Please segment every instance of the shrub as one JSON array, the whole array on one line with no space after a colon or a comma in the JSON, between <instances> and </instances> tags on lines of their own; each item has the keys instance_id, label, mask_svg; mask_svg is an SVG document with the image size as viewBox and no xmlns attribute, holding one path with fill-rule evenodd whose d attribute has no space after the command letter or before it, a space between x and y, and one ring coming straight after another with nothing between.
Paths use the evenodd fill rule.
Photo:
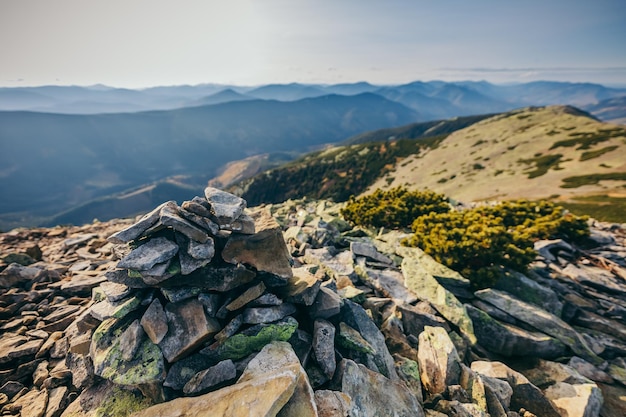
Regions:
<instances>
[{"instance_id":1,"label":"shrub","mask_svg":"<svg viewBox=\"0 0 626 417\"><path fill-rule=\"evenodd\" d=\"M410 226L414 219L432 212L441 213L449 211L450 207L446 196L430 191L410 191L403 187L397 187L386 191L378 189L373 194L358 198L352 197L341 213L346 220L356 225L365 225L379 227L398 228Z\"/></svg>"},{"instance_id":2,"label":"shrub","mask_svg":"<svg viewBox=\"0 0 626 417\"><path fill-rule=\"evenodd\" d=\"M475 288L485 288L493 285L501 274L500 270L501 266L507 267L523 272L535 256L533 246L534 240L561 237L577 242L589 234L586 218L574 216L565 212L562 208L546 201L534 202L523 200L502 203L494 206L482 206L464 211L444 213L433 213L419 217L414 221L412 227L414 235L404 243L408 245L420 247L437 261L459 272L470 280Z\"/></svg>"}]
</instances>

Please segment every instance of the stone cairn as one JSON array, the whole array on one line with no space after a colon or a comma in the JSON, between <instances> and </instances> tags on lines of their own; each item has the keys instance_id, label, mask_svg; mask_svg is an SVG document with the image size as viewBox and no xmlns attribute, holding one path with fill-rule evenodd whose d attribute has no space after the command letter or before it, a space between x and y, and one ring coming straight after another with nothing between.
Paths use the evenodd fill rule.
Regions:
<instances>
[{"instance_id":1,"label":"stone cairn","mask_svg":"<svg viewBox=\"0 0 626 417\"><path fill-rule=\"evenodd\" d=\"M248 210L242 198L208 187L205 194L181 205L166 202L136 222L119 219L82 226L22 229L0 234L0 413L4 416L62 417L111 416L155 417L196 416L339 417L374 416L617 417L626 413L626 226L591 221L590 246L583 250L562 240L536 241L537 257L525 274L509 271L493 288L475 291L469 281L416 248L404 247L400 242L409 235L399 230L375 231L349 226L339 215L341 205L320 201L298 200Z\"/></svg>"},{"instance_id":2,"label":"stone cairn","mask_svg":"<svg viewBox=\"0 0 626 417\"><path fill-rule=\"evenodd\" d=\"M164 203L129 227L110 236L109 241L118 244L120 258L116 269L105 274L107 280L95 290L94 297L97 301L78 322L78 327L85 330L91 327L82 337L90 341L88 354L93 364L94 374L120 385L136 387L157 403L177 397L199 395L235 382L252 357L271 342L288 341L301 363L306 364L306 373L313 386L320 386L333 378L337 368L335 344L343 357L366 363L386 377L398 380L394 360L385 345L384 336L360 305L340 297L334 281L326 278L320 267L294 268L280 226L267 212L245 213L246 201L236 196L210 187L205 190L205 198L197 197L178 206L172 201ZM407 409L421 409L417 401Z\"/></svg>"}]
</instances>

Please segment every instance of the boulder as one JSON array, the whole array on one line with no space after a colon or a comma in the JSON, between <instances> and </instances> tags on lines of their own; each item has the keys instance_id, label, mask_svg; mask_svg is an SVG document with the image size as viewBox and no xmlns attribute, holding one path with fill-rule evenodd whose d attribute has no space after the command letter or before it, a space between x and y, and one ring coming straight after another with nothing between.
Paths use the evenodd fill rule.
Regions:
<instances>
[{"instance_id":1,"label":"boulder","mask_svg":"<svg viewBox=\"0 0 626 417\"><path fill-rule=\"evenodd\" d=\"M219 224L228 224L233 222L240 217L246 207L246 201L243 199L234 195L212 187L207 187L204 191L206 199L211 209L211 214L215 217Z\"/></svg>"},{"instance_id":2,"label":"boulder","mask_svg":"<svg viewBox=\"0 0 626 417\"><path fill-rule=\"evenodd\" d=\"M405 280L405 285L422 299L427 301L444 317L452 323L456 325L468 339L472 343L476 342L472 320L470 319L464 306L452 293L448 291L437 281L429 270L428 264L431 271L434 267L435 261L421 250L417 248L409 248L401 247L397 249L398 255L403 256L402 266L402 270Z\"/></svg>"},{"instance_id":3,"label":"boulder","mask_svg":"<svg viewBox=\"0 0 626 417\"><path fill-rule=\"evenodd\" d=\"M352 409L348 415L367 417L416 417L425 416L421 405L411 391L402 382L390 380L379 373L372 371L363 365L355 363L351 360L343 359L336 372L336 383L340 391L349 396L352 401Z\"/></svg>"},{"instance_id":4,"label":"boulder","mask_svg":"<svg viewBox=\"0 0 626 417\"><path fill-rule=\"evenodd\" d=\"M419 336L418 359L422 384L425 390L432 396L444 393L448 385L459 384L461 372L460 359L455 347L447 333L443 328L426 326L424 330Z\"/></svg>"}]
</instances>

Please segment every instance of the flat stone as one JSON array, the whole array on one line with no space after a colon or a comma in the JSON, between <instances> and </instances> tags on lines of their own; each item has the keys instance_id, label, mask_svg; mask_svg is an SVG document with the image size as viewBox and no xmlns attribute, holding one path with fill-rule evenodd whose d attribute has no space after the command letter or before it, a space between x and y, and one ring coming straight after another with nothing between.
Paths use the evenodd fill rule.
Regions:
<instances>
[{"instance_id":1,"label":"flat stone","mask_svg":"<svg viewBox=\"0 0 626 417\"><path fill-rule=\"evenodd\" d=\"M603 397L599 388L594 384L570 384L566 382L558 382L544 390L545 397L550 400L560 412L569 417L584 417L599 416L603 402Z\"/></svg>"},{"instance_id":2,"label":"flat stone","mask_svg":"<svg viewBox=\"0 0 626 417\"><path fill-rule=\"evenodd\" d=\"M333 324L323 319L317 319L314 323L312 346L317 363L330 380L332 378L336 369L336 364L334 343L335 335L335 328Z\"/></svg>"},{"instance_id":3,"label":"flat stone","mask_svg":"<svg viewBox=\"0 0 626 417\"><path fill-rule=\"evenodd\" d=\"M202 197L196 196L190 201L184 201L181 208L204 218L210 218L214 215L211 212L211 207L207 200Z\"/></svg>"},{"instance_id":4,"label":"flat stone","mask_svg":"<svg viewBox=\"0 0 626 417\"><path fill-rule=\"evenodd\" d=\"M558 340L543 333L528 331L512 325L499 322L480 310L470 305L466 305L467 312L473 321L476 335L480 344L488 350L506 357L519 356L531 356L548 359L552 359L564 355L567 351L567 346Z\"/></svg>"},{"instance_id":5,"label":"flat stone","mask_svg":"<svg viewBox=\"0 0 626 417\"><path fill-rule=\"evenodd\" d=\"M107 280L106 276L95 276L75 275L68 281L63 283L60 288L63 293L73 296L90 296L92 292L93 288L97 287Z\"/></svg>"},{"instance_id":6,"label":"flat stone","mask_svg":"<svg viewBox=\"0 0 626 417\"><path fill-rule=\"evenodd\" d=\"M232 194L223 191L212 187L207 187L204 191L205 197L211 208L212 213L220 224L227 224L231 223L240 217L247 205L245 200Z\"/></svg>"},{"instance_id":7,"label":"flat stone","mask_svg":"<svg viewBox=\"0 0 626 417\"><path fill-rule=\"evenodd\" d=\"M120 231L113 234L106 239L113 243L126 243L136 239L142 235L147 230L151 227L158 221L160 212L163 207L168 205L175 204L175 201L167 201L146 214L138 221L132 225Z\"/></svg>"},{"instance_id":8,"label":"flat stone","mask_svg":"<svg viewBox=\"0 0 626 417\"><path fill-rule=\"evenodd\" d=\"M89 351L91 343L91 333L83 333L76 337L72 337L69 347L69 352L77 354L81 354L85 355L89 354Z\"/></svg>"},{"instance_id":9,"label":"flat stone","mask_svg":"<svg viewBox=\"0 0 626 417\"><path fill-rule=\"evenodd\" d=\"M339 386L340 390L352 399L352 409L348 415L352 416L373 417L424 417L424 412L419 402L406 386L401 382L388 379L382 375L350 360L344 358L336 371L340 378Z\"/></svg>"},{"instance_id":10,"label":"flat stone","mask_svg":"<svg viewBox=\"0 0 626 417\"><path fill-rule=\"evenodd\" d=\"M210 212L205 208L203 208L208 213L206 216L200 215L196 212L190 210L190 205L194 205L194 209L198 211L202 211L202 209L197 209L196 204L198 203L188 202L184 202L182 206L183 207L178 210L178 214L187 220L194 224L199 226L210 234L216 236L220 229L219 225L210 219L212 218L208 217L211 216Z\"/></svg>"},{"instance_id":11,"label":"flat stone","mask_svg":"<svg viewBox=\"0 0 626 417\"><path fill-rule=\"evenodd\" d=\"M172 288L161 288L160 290L161 292L169 302L175 303L191 298L193 298L199 295L202 289L195 287L174 287Z\"/></svg>"},{"instance_id":12,"label":"flat stone","mask_svg":"<svg viewBox=\"0 0 626 417\"><path fill-rule=\"evenodd\" d=\"M324 247L317 249L307 249L304 255L305 262L309 264L318 265L328 272L330 276L336 279L343 277L356 278L356 273L354 267L354 260L351 252L349 251L337 252L334 247Z\"/></svg>"},{"instance_id":13,"label":"flat stone","mask_svg":"<svg viewBox=\"0 0 626 417\"><path fill-rule=\"evenodd\" d=\"M139 271L144 270L148 270L158 263L163 263L175 256L179 249L175 243L163 237L157 237L150 240L132 251L118 263L117 267L131 269Z\"/></svg>"},{"instance_id":14,"label":"flat stone","mask_svg":"<svg viewBox=\"0 0 626 417\"><path fill-rule=\"evenodd\" d=\"M342 317L346 324L358 331L365 340L375 349L375 353L372 354L376 365L382 374L393 380L397 380L398 376L395 370L394 360L389 352L385 342L385 338L376 325L361 306L346 299L341 310Z\"/></svg>"},{"instance_id":15,"label":"flat stone","mask_svg":"<svg viewBox=\"0 0 626 417\"><path fill-rule=\"evenodd\" d=\"M601 382L610 384L614 382L613 378L605 372L596 367L583 359L575 356L570 359L568 366L574 369L578 372L583 376L593 381L597 382Z\"/></svg>"},{"instance_id":16,"label":"flat stone","mask_svg":"<svg viewBox=\"0 0 626 417\"><path fill-rule=\"evenodd\" d=\"M450 327L445 319L435 314L438 312L426 302L422 302L415 305L398 305L397 307L401 314L403 327L406 334L418 335L423 331L425 326L438 327L443 327L447 332L451 331Z\"/></svg>"},{"instance_id":17,"label":"flat stone","mask_svg":"<svg viewBox=\"0 0 626 417\"><path fill-rule=\"evenodd\" d=\"M143 298L140 293L133 296L116 302L110 302L106 300L101 301L93 305L90 309L90 314L95 318L101 321L103 321L109 318L121 318L133 311L139 308L142 302Z\"/></svg>"},{"instance_id":18,"label":"flat stone","mask_svg":"<svg viewBox=\"0 0 626 417\"><path fill-rule=\"evenodd\" d=\"M459 384L461 371L460 360L455 347L447 333L443 328L426 326L424 330L419 336L418 360L422 384L425 390L432 396L445 392L448 385Z\"/></svg>"},{"instance_id":19,"label":"flat stone","mask_svg":"<svg viewBox=\"0 0 626 417\"><path fill-rule=\"evenodd\" d=\"M65 317L72 315L76 315L82 307L75 305L66 305L64 306L60 306L57 308L50 314L45 317L45 321L49 323L50 322L54 322Z\"/></svg>"},{"instance_id":20,"label":"flat stone","mask_svg":"<svg viewBox=\"0 0 626 417\"><path fill-rule=\"evenodd\" d=\"M47 390L32 389L18 399L12 404L9 407L18 411L20 416L39 417L44 417L48 400L48 394Z\"/></svg>"},{"instance_id":21,"label":"flat stone","mask_svg":"<svg viewBox=\"0 0 626 417\"><path fill-rule=\"evenodd\" d=\"M266 293L251 301L248 305L252 307L267 306L274 306L282 304L283 300L276 295L272 293Z\"/></svg>"},{"instance_id":22,"label":"flat stone","mask_svg":"<svg viewBox=\"0 0 626 417\"><path fill-rule=\"evenodd\" d=\"M208 239L205 243L201 243L193 240L189 240L187 247L187 253L193 258L199 260L206 260L210 261L213 257L215 253L215 245L213 239Z\"/></svg>"},{"instance_id":23,"label":"flat stone","mask_svg":"<svg viewBox=\"0 0 626 417\"><path fill-rule=\"evenodd\" d=\"M357 267L357 271L362 279L369 285L374 288L385 296L393 299L398 300L398 304L411 304L417 301L418 299L412 291L408 290L404 283L404 277L402 273L396 270L386 269L382 271L378 271L371 268L364 267L366 268Z\"/></svg>"},{"instance_id":24,"label":"flat stone","mask_svg":"<svg viewBox=\"0 0 626 417\"><path fill-rule=\"evenodd\" d=\"M215 268L210 266L204 267L185 277L185 284L191 286L200 288L211 291L226 292L252 281L256 277L256 273L246 268L242 265L231 266ZM180 285L180 281L171 285ZM167 287L166 282L162 286Z\"/></svg>"},{"instance_id":25,"label":"flat stone","mask_svg":"<svg viewBox=\"0 0 626 417\"><path fill-rule=\"evenodd\" d=\"M232 360L228 359L220 362L215 365L196 374L186 383L183 389L183 392L188 395L196 394L204 392L210 389L235 379L237 374L236 368Z\"/></svg>"},{"instance_id":26,"label":"flat stone","mask_svg":"<svg viewBox=\"0 0 626 417\"><path fill-rule=\"evenodd\" d=\"M136 385L158 383L163 381L165 377L165 366L162 354L158 346L151 342L148 338L144 338L131 361L124 360L119 335L125 331L132 321L126 318L120 319L111 318L105 321L97 328L92 337L92 342L90 350L90 356L93 360L94 374L120 385Z\"/></svg>"},{"instance_id":27,"label":"flat stone","mask_svg":"<svg viewBox=\"0 0 626 417\"><path fill-rule=\"evenodd\" d=\"M288 303L284 303L278 306L248 308L243 311L243 321L247 324L251 324L270 323L284 318L296 312L296 307L292 304Z\"/></svg>"},{"instance_id":28,"label":"flat stone","mask_svg":"<svg viewBox=\"0 0 626 417\"><path fill-rule=\"evenodd\" d=\"M292 259L283 238L282 231L277 222L268 213L264 212L256 221L255 225L257 232L253 235L247 235L235 234L231 235L222 252L222 258L227 262L233 264L243 263L254 267L257 271L261 271L276 275L287 280L293 276L291 265Z\"/></svg>"},{"instance_id":29,"label":"flat stone","mask_svg":"<svg viewBox=\"0 0 626 417\"><path fill-rule=\"evenodd\" d=\"M145 332L153 343L156 344L160 343L168 332L167 317L159 299L155 298L144 313L140 322Z\"/></svg>"},{"instance_id":30,"label":"flat stone","mask_svg":"<svg viewBox=\"0 0 626 417\"><path fill-rule=\"evenodd\" d=\"M309 309L309 314L313 319L318 318L322 318L327 319L340 313L343 302L339 295L330 289L322 286L319 291L314 302Z\"/></svg>"},{"instance_id":31,"label":"flat stone","mask_svg":"<svg viewBox=\"0 0 626 417\"><path fill-rule=\"evenodd\" d=\"M555 292L551 289L532 280L526 276L518 272L510 270L505 272L493 288L499 290L509 293L521 300L535 305L561 318L563 306Z\"/></svg>"},{"instance_id":32,"label":"flat stone","mask_svg":"<svg viewBox=\"0 0 626 417\"><path fill-rule=\"evenodd\" d=\"M218 342L223 342L235 334L243 324L243 315L237 315L218 333L213 338Z\"/></svg>"},{"instance_id":33,"label":"flat stone","mask_svg":"<svg viewBox=\"0 0 626 417\"><path fill-rule=\"evenodd\" d=\"M206 314L210 317L215 317L221 305L222 299L221 294L215 293L207 293L203 292L198 295L198 299L203 305L205 309Z\"/></svg>"},{"instance_id":34,"label":"flat stone","mask_svg":"<svg viewBox=\"0 0 626 417\"><path fill-rule=\"evenodd\" d=\"M314 302L320 289L321 281L316 276L312 274L305 268L297 268L293 270L293 277L289 279L287 285L281 289L282 295L286 300L297 304L301 304L309 306Z\"/></svg>"},{"instance_id":35,"label":"flat stone","mask_svg":"<svg viewBox=\"0 0 626 417\"><path fill-rule=\"evenodd\" d=\"M387 256L380 253L373 244L361 242L350 242L350 249L355 256L363 256L374 261L389 265L393 265L393 261Z\"/></svg>"},{"instance_id":36,"label":"flat stone","mask_svg":"<svg viewBox=\"0 0 626 417\"><path fill-rule=\"evenodd\" d=\"M0 288L11 288L21 284L33 281L44 275L46 272L38 268L25 266L15 263L10 263L0 274Z\"/></svg>"},{"instance_id":37,"label":"flat stone","mask_svg":"<svg viewBox=\"0 0 626 417\"><path fill-rule=\"evenodd\" d=\"M617 278L609 271L602 269L581 264L568 264L561 272L563 274L580 283L600 290L609 293L617 294L622 296L626 295L626 289L623 284L624 283L623 279Z\"/></svg>"},{"instance_id":38,"label":"flat stone","mask_svg":"<svg viewBox=\"0 0 626 417\"><path fill-rule=\"evenodd\" d=\"M583 338L570 326L559 318L550 313L531 304L521 301L506 293L491 289L485 289L475 293L477 297L484 301L488 302L518 319L559 340L563 343L571 348L577 355L590 362L596 364L602 363L603 360L596 355L587 345Z\"/></svg>"},{"instance_id":39,"label":"flat stone","mask_svg":"<svg viewBox=\"0 0 626 417\"><path fill-rule=\"evenodd\" d=\"M456 325L469 340L472 344L476 342L476 337L474 334L473 324L462 303L450 292L441 285L430 271L436 270L435 264L440 265L442 271L436 271L441 276L454 276L454 272L449 272L444 266L437 263L420 249L416 248L399 247L396 252L404 258L402 262L402 272L405 278L405 285L423 300L427 301L444 317L452 323Z\"/></svg>"},{"instance_id":40,"label":"flat stone","mask_svg":"<svg viewBox=\"0 0 626 417\"><path fill-rule=\"evenodd\" d=\"M191 299L178 303L170 303L165 308L168 326L168 332L159 344L164 356L169 363L175 362L188 354L221 329L219 323L214 319L207 317L204 312L203 305L196 299Z\"/></svg>"},{"instance_id":41,"label":"flat stone","mask_svg":"<svg viewBox=\"0 0 626 417\"><path fill-rule=\"evenodd\" d=\"M140 288L147 288L150 286L144 282L140 276L136 277L130 277L127 269L118 269L116 270L108 271L104 274L106 279L111 282L127 286L127 287L135 289Z\"/></svg>"},{"instance_id":42,"label":"flat stone","mask_svg":"<svg viewBox=\"0 0 626 417\"><path fill-rule=\"evenodd\" d=\"M257 298L263 294L266 288L265 284L263 282L259 282L259 283L251 287L246 290L240 295L224 307L229 311L235 311L242 308L253 300Z\"/></svg>"},{"instance_id":43,"label":"flat stone","mask_svg":"<svg viewBox=\"0 0 626 417\"><path fill-rule=\"evenodd\" d=\"M175 204L163 205L160 214L160 222L164 225L170 227L176 231L181 233L191 239L201 243L207 242L210 238L206 231L196 226L182 217L179 213L179 207Z\"/></svg>"},{"instance_id":44,"label":"flat stone","mask_svg":"<svg viewBox=\"0 0 626 417\"><path fill-rule=\"evenodd\" d=\"M419 364L414 360L394 354L394 358L396 362L396 370L400 378L415 396L418 401L423 405L423 397L421 380L419 368Z\"/></svg>"},{"instance_id":45,"label":"flat stone","mask_svg":"<svg viewBox=\"0 0 626 417\"><path fill-rule=\"evenodd\" d=\"M131 290L127 285L107 281L100 283L100 286L106 295L109 302L115 302L127 297Z\"/></svg>"}]
</instances>

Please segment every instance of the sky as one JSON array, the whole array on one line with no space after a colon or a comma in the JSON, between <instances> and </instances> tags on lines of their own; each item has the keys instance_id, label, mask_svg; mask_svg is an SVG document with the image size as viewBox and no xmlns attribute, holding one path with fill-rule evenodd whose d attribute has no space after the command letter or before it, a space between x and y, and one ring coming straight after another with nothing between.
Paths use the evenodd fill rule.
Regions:
<instances>
[{"instance_id":1,"label":"sky","mask_svg":"<svg viewBox=\"0 0 626 417\"><path fill-rule=\"evenodd\" d=\"M272 83L343 83L366 81L375 84L399 84L417 80L485 80L496 83L554 80L626 86L626 0L235 0L0 0L0 86L69 85L103 84L116 87L139 88L154 86L211 83L241 85L258 85Z\"/></svg>"}]
</instances>

